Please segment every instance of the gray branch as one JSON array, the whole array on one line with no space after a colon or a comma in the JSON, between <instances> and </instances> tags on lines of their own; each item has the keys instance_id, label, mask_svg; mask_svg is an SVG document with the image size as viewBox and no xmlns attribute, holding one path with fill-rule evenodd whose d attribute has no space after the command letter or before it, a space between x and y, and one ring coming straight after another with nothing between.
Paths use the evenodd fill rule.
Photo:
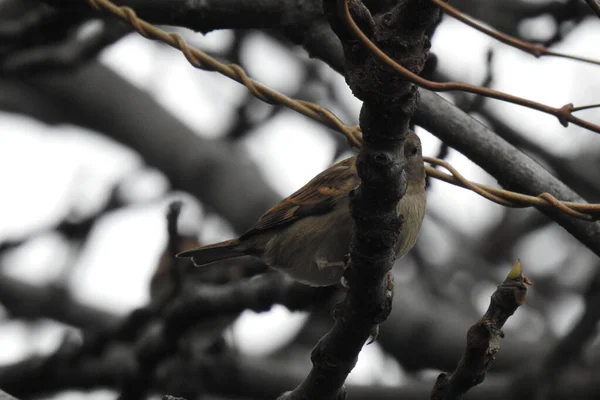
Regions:
<instances>
[{"instance_id":1,"label":"gray branch","mask_svg":"<svg viewBox=\"0 0 600 400\"><path fill-rule=\"evenodd\" d=\"M547 192L564 201L585 202L581 197L539 164L490 130L482 124L433 92L421 89L421 102L414 117L415 122L429 131L446 143L462 153L498 180L499 184L507 189L533 195ZM600 222L587 222L576 219L553 209L546 208L539 210L556 222L597 255L600 256Z\"/></svg>"}]
</instances>

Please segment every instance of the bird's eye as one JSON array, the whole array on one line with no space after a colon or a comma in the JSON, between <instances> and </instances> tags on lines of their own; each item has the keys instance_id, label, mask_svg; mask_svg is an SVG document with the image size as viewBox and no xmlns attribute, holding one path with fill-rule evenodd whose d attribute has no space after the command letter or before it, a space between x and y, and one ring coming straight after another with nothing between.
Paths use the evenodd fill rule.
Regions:
<instances>
[{"instance_id":1,"label":"bird's eye","mask_svg":"<svg viewBox=\"0 0 600 400\"><path fill-rule=\"evenodd\" d=\"M413 155L413 156L417 154L418 150L416 147L413 147L411 150L411 155Z\"/></svg>"}]
</instances>

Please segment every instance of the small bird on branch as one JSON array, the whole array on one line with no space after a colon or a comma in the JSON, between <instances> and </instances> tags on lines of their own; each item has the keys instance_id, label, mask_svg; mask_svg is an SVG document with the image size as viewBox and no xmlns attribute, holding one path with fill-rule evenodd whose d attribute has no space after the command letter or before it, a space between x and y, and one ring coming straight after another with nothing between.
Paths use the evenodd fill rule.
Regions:
<instances>
[{"instance_id":1,"label":"small bird on branch","mask_svg":"<svg viewBox=\"0 0 600 400\"><path fill-rule=\"evenodd\" d=\"M244 256L253 256L270 267L282 271L298 281L313 286L327 286L340 283L345 267L351 239L353 222L350 212L348 194L359 186L360 182L356 167L356 155L335 164L315 177L303 187L267 211L251 229L238 238L184 251L177 257L191 257L196 267L227 259ZM406 160L405 171L408 184L406 192L397 205L397 211L404 218L403 231L394 247L397 259L403 257L415 244L425 213L426 200L425 187L425 173L420 138L411 130L405 139L404 154Z\"/></svg>"}]
</instances>

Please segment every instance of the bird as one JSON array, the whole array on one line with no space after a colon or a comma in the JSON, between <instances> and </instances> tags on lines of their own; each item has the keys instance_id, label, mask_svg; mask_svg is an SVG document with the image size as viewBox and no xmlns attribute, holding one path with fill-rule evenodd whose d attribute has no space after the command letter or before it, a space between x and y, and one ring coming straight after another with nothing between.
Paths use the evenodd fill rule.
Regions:
<instances>
[{"instance_id":1,"label":"bird","mask_svg":"<svg viewBox=\"0 0 600 400\"><path fill-rule=\"evenodd\" d=\"M316 176L304 186L271 208L256 222L254 226L238 238L183 251L177 257L191 257L194 265L201 266L227 259L244 256L252 256L272 268L283 272L295 280L311 286L329 286L339 284L343 275L349 251L353 222L350 212L348 194L359 186L360 182L356 167L356 155L336 163ZM404 142L405 170L407 181L407 189L397 206L397 213L402 215L404 223L403 233L395 245L396 260L401 258L415 245L425 213L426 202L425 185L425 173L420 138L410 130Z\"/></svg>"}]
</instances>

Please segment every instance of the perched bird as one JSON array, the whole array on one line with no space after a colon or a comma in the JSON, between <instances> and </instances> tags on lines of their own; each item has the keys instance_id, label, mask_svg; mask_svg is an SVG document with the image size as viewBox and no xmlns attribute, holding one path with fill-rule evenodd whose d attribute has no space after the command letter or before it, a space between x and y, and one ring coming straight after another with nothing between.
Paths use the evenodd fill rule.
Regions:
<instances>
[{"instance_id":1,"label":"perched bird","mask_svg":"<svg viewBox=\"0 0 600 400\"><path fill-rule=\"evenodd\" d=\"M238 238L185 251L176 256L181 257L191 257L196 267L226 259L248 255L253 256L272 268L285 272L295 280L313 286L327 286L339 283L345 268L344 260L349 251L353 222L350 214L348 194L361 183L356 170L356 156L340 161L316 176L303 187L267 211L251 229ZM398 213L404 216L404 231L395 247L396 257L402 258L415 244L425 213L426 198L425 193L425 173L420 139L412 130L407 136L404 146L406 162L405 170L408 183L406 192L397 206Z\"/></svg>"}]
</instances>

